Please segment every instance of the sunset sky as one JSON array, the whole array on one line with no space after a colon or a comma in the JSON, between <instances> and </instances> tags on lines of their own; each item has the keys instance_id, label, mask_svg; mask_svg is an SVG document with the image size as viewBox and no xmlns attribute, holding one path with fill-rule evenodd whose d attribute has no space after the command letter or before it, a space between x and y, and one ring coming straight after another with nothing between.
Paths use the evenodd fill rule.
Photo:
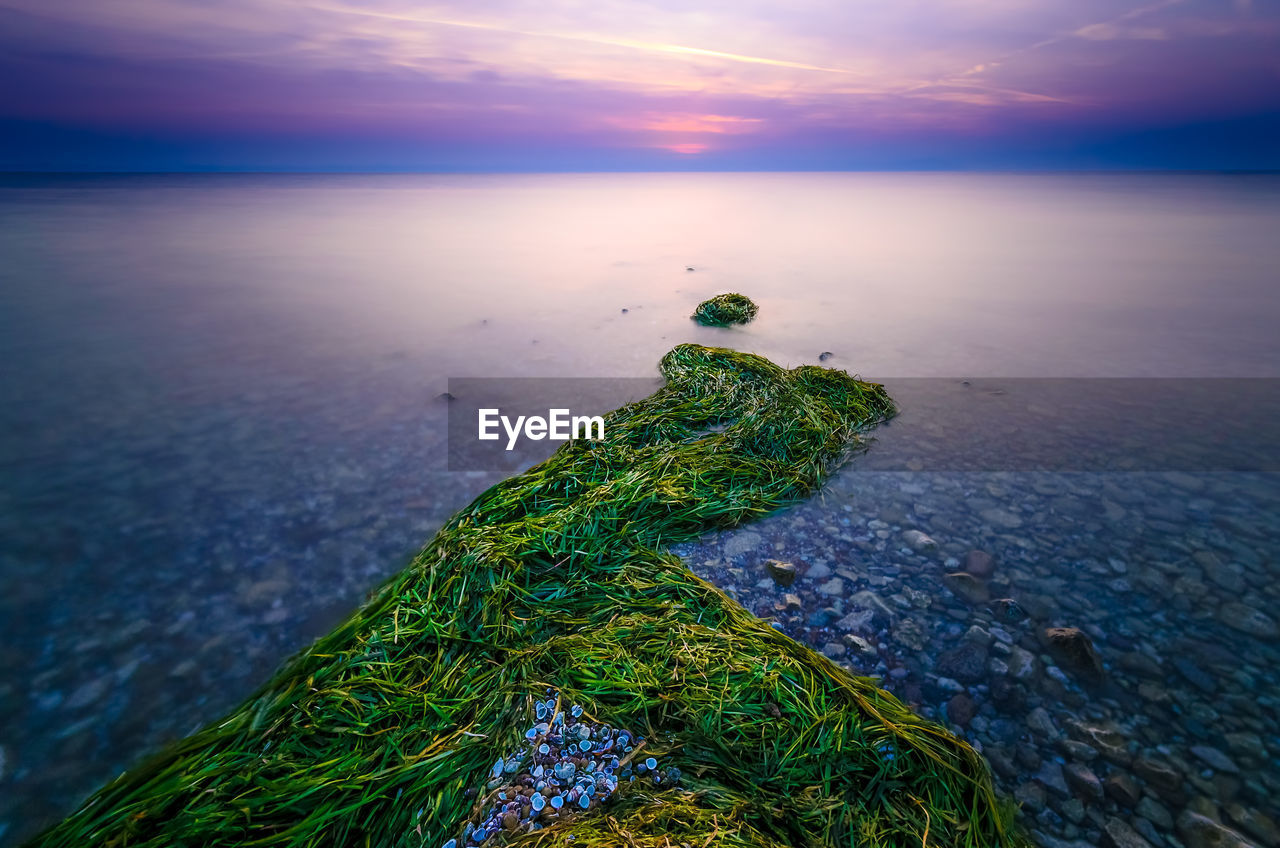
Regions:
<instances>
[{"instance_id":1,"label":"sunset sky","mask_svg":"<svg viewBox=\"0 0 1280 848\"><path fill-rule=\"evenodd\" d=\"M795 0L791 2L650 0L475 0L451 3L376 0L0 0L0 170L456 170L1214 168L1280 168L1280 0Z\"/></svg>"}]
</instances>

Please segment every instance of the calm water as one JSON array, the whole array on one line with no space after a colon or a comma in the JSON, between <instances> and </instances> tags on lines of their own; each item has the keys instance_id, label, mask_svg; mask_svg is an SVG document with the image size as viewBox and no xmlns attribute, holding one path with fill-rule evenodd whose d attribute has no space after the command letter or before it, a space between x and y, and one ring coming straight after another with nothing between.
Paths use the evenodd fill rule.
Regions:
<instances>
[{"instance_id":1,"label":"calm water","mask_svg":"<svg viewBox=\"0 0 1280 848\"><path fill-rule=\"evenodd\" d=\"M827 497L754 529L685 550L702 573L739 593L751 608L816 646L870 644L834 654L1010 762L996 775L1022 802L1038 838L1092 841L1117 818L1158 844L1180 845L1175 819L1188 808L1259 837L1280 793L1275 623L1279 483L1272 473L1207 473L1272 466L1270 434L1254 432L1257 465L1168 460L1132 474L959 473L942 465L952 419L998 443L1011 432L1048 430L1042 378L1192 378L1280 378L1280 177L1269 175L728 175L16 177L0 179L0 627L0 845L60 815L139 756L232 708L287 655L330 627L496 475L446 471L444 391L448 377L650 377L661 354L680 341L730 345L794 366L833 352L827 364L887 381L911 401L867 456L881 464L843 472ZM1046 625L1077 625L1091 634L1118 690L1092 695L1044 660L1003 699L1002 672ZM1033 619L1005 633L980 604L960 604L941 580L975 547L997 558L989 591L1021 600ZM762 307L757 322L731 332L696 327L686 317L700 299L729 289L750 294ZM1066 743L1071 720L1119 726L1132 751L1100 759ZM774 609L783 597L760 570L765 556L804 558L803 611ZM987 670L957 683L945 659L979 626ZM1103 780L1131 779L1138 795L1092 794L1076 764ZM850 619L865 591L913 612ZM1197 400L1195 432L1210 437L1241 415L1213 415ZM1167 791L1139 761L1171 765L1182 780ZM1235 602L1262 615L1252 633L1231 624ZM911 550L899 537L914 528L936 538L937 549ZM947 707L963 693L977 717L960 723ZM1268 380L1238 382L1272 402Z\"/></svg>"}]
</instances>

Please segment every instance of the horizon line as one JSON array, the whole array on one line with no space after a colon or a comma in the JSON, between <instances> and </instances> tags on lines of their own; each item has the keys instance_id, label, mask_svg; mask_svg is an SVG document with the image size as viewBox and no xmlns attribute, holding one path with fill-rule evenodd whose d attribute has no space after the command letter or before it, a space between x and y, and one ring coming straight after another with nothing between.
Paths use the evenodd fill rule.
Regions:
<instances>
[{"instance_id":1,"label":"horizon line","mask_svg":"<svg viewBox=\"0 0 1280 848\"><path fill-rule=\"evenodd\" d=\"M256 169L252 168L150 169L34 169L12 170L0 168L0 177L33 176L255 175L264 176L315 175L388 176L546 175L639 174L823 174L871 174L884 173L907 174L1147 174L1248 174L1269 175L1280 174L1280 168L1227 168L1109 167L1096 165L1087 167L1017 168L787 168L774 169L754 168L702 168L698 169L632 168L570 170L552 169L390 169L380 170L358 169Z\"/></svg>"}]
</instances>

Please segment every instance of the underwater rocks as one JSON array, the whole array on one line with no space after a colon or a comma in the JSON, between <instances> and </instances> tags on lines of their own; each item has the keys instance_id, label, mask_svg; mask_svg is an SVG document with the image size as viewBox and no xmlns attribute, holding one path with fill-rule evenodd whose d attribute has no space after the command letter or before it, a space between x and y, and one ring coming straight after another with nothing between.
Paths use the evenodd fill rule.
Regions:
<instances>
[{"instance_id":1,"label":"underwater rocks","mask_svg":"<svg viewBox=\"0 0 1280 848\"><path fill-rule=\"evenodd\" d=\"M651 756L640 759L638 755L645 742L634 733L585 719L582 706L563 703L555 690L547 690L546 697L534 702L534 724L525 731L525 743L513 754L495 761L485 785L481 809L466 823L461 839L449 839L441 848L481 845L501 834L531 832L603 805L624 781L646 780L656 785L675 785L682 776L677 768L660 769L658 760Z\"/></svg>"},{"instance_id":2,"label":"underwater rocks","mask_svg":"<svg viewBox=\"0 0 1280 848\"><path fill-rule=\"evenodd\" d=\"M1280 791L1280 651L1271 630L1280 591L1258 529L1280 535L1280 492L1237 501L1240 483L1195 479L1205 519L1170 514L1188 497L1159 475L1135 475L1121 486L1105 475L880 475L866 472L837 476L825 498L752 525L760 558L736 573L714 537L680 550L698 573L720 586L735 585L743 602L787 634L826 653L855 673L872 675L923 715L943 721L983 752L1004 792L1023 802L1021 820L1042 846L1150 845L1156 848L1191 848L1177 831L1177 817L1187 806L1257 845L1274 845L1242 824L1263 830ZM764 569L765 555L797 564L792 585L780 588ZM937 543L936 551L907 543L913 529ZM1059 627L1072 635L1055 647L1045 629ZM836 576L844 583L838 595L818 591ZM1002 508L1024 523L1018 528L1005 516L983 511ZM780 604L784 591L798 602L790 612ZM1245 582L1246 593L1233 593L1234 574Z\"/></svg>"}]
</instances>

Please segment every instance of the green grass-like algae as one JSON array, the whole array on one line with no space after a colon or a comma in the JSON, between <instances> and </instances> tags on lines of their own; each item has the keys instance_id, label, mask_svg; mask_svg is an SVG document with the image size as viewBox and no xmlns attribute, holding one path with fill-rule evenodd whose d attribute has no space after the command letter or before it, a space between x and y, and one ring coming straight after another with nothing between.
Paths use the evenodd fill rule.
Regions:
<instances>
[{"instance_id":1,"label":"green grass-like algae","mask_svg":"<svg viewBox=\"0 0 1280 848\"><path fill-rule=\"evenodd\" d=\"M382 585L360 611L290 661L238 709L117 778L32 844L42 846L415 846L438 847L462 828L495 759L513 750L522 738L531 701L552 687L602 721L642 733L651 751L685 772L680 787L623 784L605 808L508 841L517 845L636 848L772 848L776 846L989 846L1022 844L978 754L946 730L915 715L871 679L855 677L751 615L721 591L696 577L663 547L707 531L732 527L809 495L858 443L858 433L895 412L883 387L812 365L787 371L754 354L682 344L661 361L665 387L606 416L606 440L566 442L549 460L486 491L450 520L407 569Z\"/></svg>"},{"instance_id":2,"label":"green grass-like algae","mask_svg":"<svg viewBox=\"0 0 1280 848\"><path fill-rule=\"evenodd\" d=\"M728 293L715 296L699 304L691 317L699 323L706 326L725 327L735 324L745 324L754 319L758 312L758 306L746 296L736 293Z\"/></svg>"}]
</instances>

